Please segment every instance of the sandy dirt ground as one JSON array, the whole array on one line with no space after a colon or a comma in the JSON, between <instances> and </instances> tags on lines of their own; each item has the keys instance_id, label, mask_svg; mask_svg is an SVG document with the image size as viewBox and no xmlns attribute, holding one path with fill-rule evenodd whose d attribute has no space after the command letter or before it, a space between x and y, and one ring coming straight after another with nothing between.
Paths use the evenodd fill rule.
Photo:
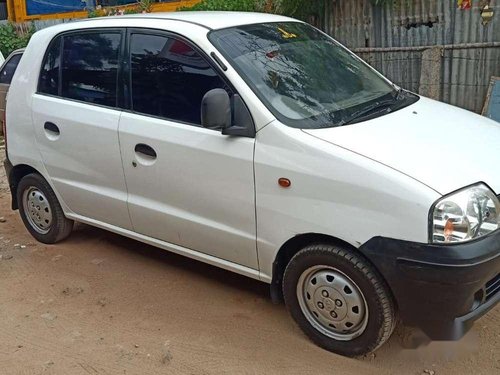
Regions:
<instances>
[{"instance_id":1,"label":"sandy dirt ground","mask_svg":"<svg viewBox=\"0 0 500 375\"><path fill-rule=\"evenodd\" d=\"M10 200L3 168L0 177L0 222L0 374L62 374L66 375L125 374L385 374L500 374L500 308L496 308L478 322L470 333L458 343L433 343L415 350L404 349L407 330L398 328L388 343L373 355L360 359L349 359L329 353L310 343L289 317L284 306L272 304L265 284L191 260L85 225L77 225L72 236L54 247L36 243L24 228L17 212L10 211Z\"/></svg>"}]
</instances>

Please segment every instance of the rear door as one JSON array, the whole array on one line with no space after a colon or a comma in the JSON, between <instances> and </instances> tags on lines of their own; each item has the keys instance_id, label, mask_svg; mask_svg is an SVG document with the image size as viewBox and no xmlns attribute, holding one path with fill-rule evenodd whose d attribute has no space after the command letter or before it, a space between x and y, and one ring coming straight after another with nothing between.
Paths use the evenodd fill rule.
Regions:
<instances>
[{"instance_id":1,"label":"rear door","mask_svg":"<svg viewBox=\"0 0 500 375\"><path fill-rule=\"evenodd\" d=\"M119 71L124 39L124 29L101 29L66 33L53 40L45 57L40 78L38 92L34 95L32 105L33 111L34 129L44 164L56 189L70 210L79 216L103 222L127 229L131 229L126 200L127 195L118 139L118 126L121 112L118 108L119 95L118 84Z\"/></svg>"},{"instance_id":2,"label":"rear door","mask_svg":"<svg viewBox=\"0 0 500 375\"><path fill-rule=\"evenodd\" d=\"M257 269L253 161L254 139L224 136L219 129L208 129L201 127L201 102L204 95L213 88L223 88L232 93L231 89L196 47L175 35L159 32L139 30L130 30L130 76L129 91L131 95L130 110L123 113L120 122L120 142L128 191L129 212L136 232L249 267Z\"/></svg>"}]
</instances>

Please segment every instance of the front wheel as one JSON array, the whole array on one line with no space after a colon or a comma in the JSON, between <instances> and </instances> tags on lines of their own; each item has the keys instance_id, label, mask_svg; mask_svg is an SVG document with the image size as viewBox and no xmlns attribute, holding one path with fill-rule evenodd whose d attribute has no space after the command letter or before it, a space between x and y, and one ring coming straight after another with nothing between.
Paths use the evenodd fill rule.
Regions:
<instances>
[{"instance_id":1,"label":"front wheel","mask_svg":"<svg viewBox=\"0 0 500 375\"><path fill-rule=\"evenodd\" d=\"M340 247L329 245L311 245L298 252L290 261L285 271L283 282L283 292L286 305L292 316L299 326L311 340L324 349L346 356L358 356L374 351L388 339L394 330L396 320L394 304L390 292L385 283L371 264L358 254Z\"/></svg>"}]
</instances>

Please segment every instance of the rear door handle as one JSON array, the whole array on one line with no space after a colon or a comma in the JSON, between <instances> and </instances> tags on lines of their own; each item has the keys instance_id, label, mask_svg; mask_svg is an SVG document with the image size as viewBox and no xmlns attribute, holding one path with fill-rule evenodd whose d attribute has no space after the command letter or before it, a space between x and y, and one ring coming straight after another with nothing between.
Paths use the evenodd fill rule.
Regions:
<instances>
[{"instance_id":1,"label":"rear door handle","mask_svg":"<svg viewBox=\"0 0 500 375\"><path fill-rule=\"evenodd\" d=\"M145 144L140 143L135 146L135 151L137 154L141 154L147 156L148 158L155 159L157 158L157 154L155 150L151 147Z\"/></svg>"},{"instance_id":2,"label":"rear door handle","mask_svg":"<svg viewBox=\"0 0 500 375\"><path fill-rule=\"evenodd\" d=\"M44 127L45 130L56 135L58 135L60 134L60 130L59 130L58 126L51 122L45 122Z\"/></svg>"}]
</instances>

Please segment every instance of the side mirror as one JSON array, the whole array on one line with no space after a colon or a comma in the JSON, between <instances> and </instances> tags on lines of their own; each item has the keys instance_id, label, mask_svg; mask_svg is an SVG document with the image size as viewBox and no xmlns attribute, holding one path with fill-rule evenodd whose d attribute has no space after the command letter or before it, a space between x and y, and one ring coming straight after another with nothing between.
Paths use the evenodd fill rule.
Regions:
<instances>
[{"instance_id":1,"label":"side mirror","mask_svg":"<svg viewBox=\"0 0 500 375\"><path fill-rule=\"evenodd\" d=\"M201 123L204 128L218 130L227 128L231 126L231 107L230 98L227 92L223 89L213 89L206 93L202 99L201 110Z\"/></svg>"},{"instance_id":2,"label":"side mirror","mask_svg":"<svg viewBox=\"0 0 500 375\"><path fill-rule=\"evenodd\" d=\"M231 135L245 137L254 138L256 134L255 127L252 117L248 109L245 104L241 98L238 94L233 94L233 117L232 126L227 128L222 128L222 134L227 135Z\"/></svg>"},{"instance_id":3,"label":"side mirror","mask_svg":"<svg viewBox=\"0 0 500 375\"><path fill-rule=\"evenodd\" d=\"M255 136L255 128L251 114L241 98L238 94L233 95L232 102L227 92L223 89L213 89L206 93L202 100L201 109L201 123L204 128L219 130L223 130L221 134L254 138Z\"/></svg>"}]
</instances>

